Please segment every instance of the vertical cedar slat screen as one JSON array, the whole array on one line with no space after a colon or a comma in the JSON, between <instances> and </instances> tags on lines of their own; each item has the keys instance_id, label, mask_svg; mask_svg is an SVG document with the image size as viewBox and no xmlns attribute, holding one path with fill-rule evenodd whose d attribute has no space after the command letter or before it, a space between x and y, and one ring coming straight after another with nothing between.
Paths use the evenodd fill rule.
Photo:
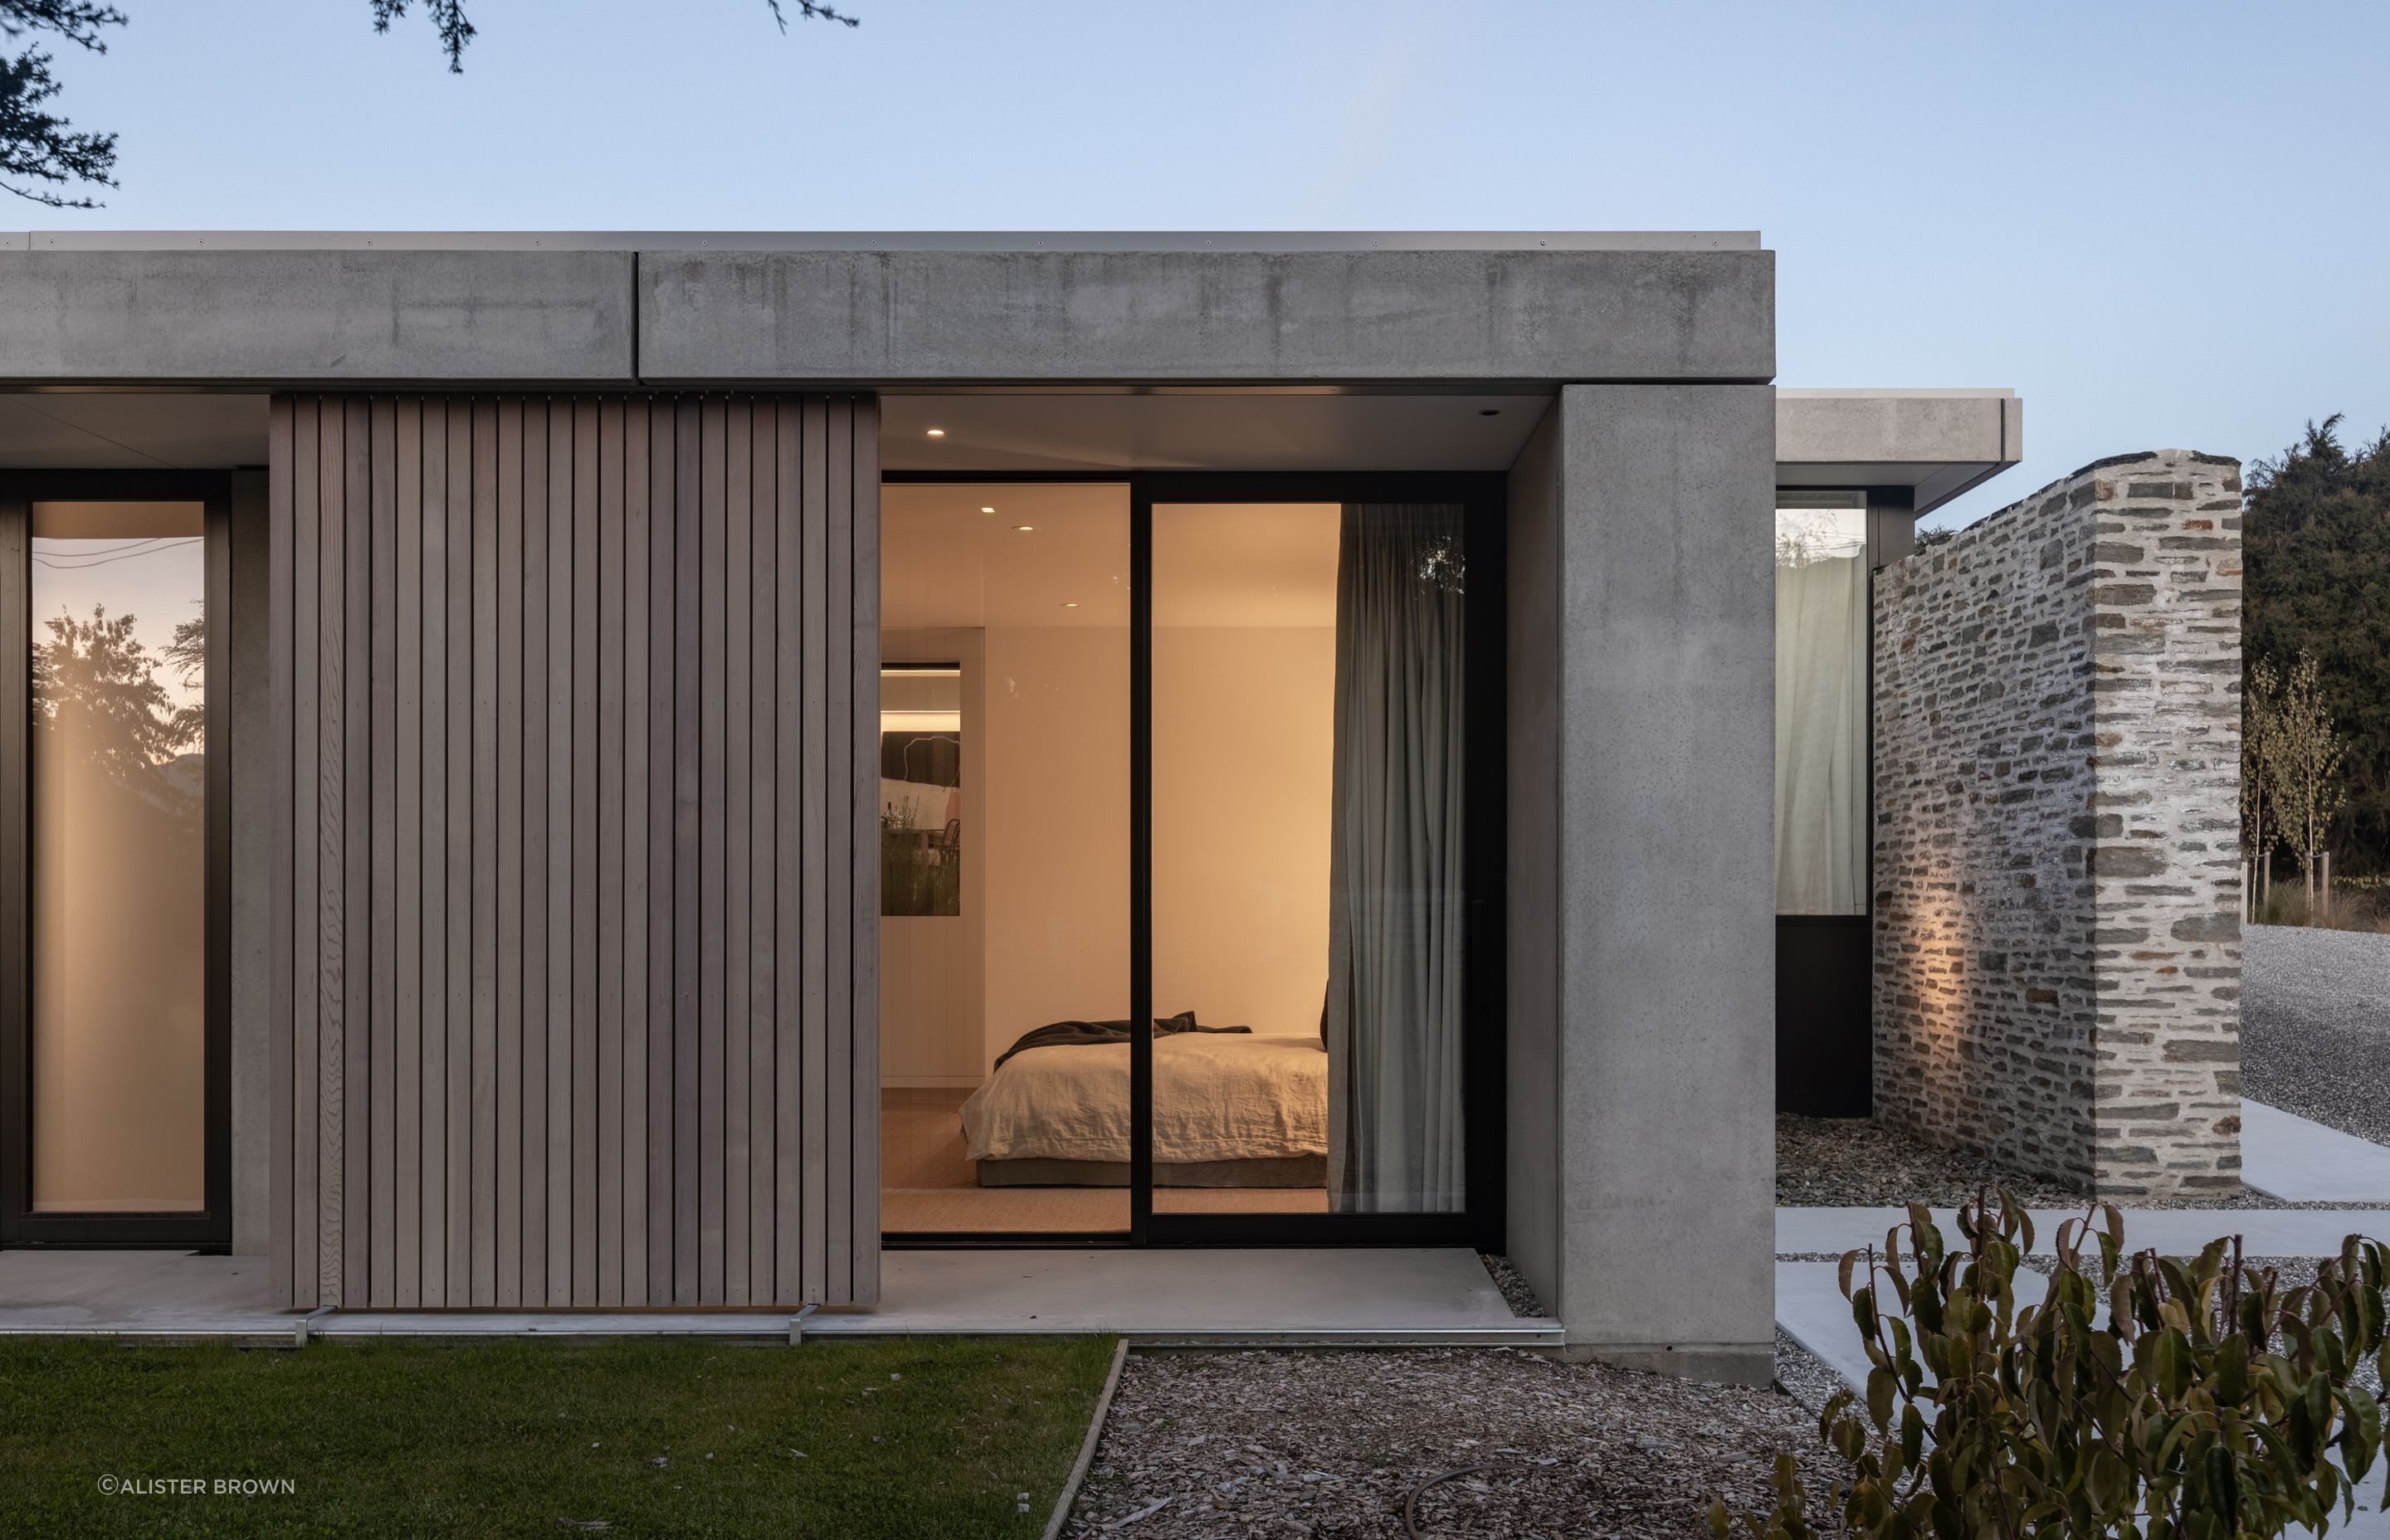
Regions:
<instances>
[{"instance_id":1,"label":"vertical cedar slat screen","mask_svg":"<svg viewBox=\"0 0 2390 1540\"><path fill-rule=\"evenodd\" d=\"M770 395L421 396L277 395L271 451L276 1266L296 1307L534 1308L871 1303L878 1298L877 1002L877 406L872 398Z\"/></svg>"}]
</instances>

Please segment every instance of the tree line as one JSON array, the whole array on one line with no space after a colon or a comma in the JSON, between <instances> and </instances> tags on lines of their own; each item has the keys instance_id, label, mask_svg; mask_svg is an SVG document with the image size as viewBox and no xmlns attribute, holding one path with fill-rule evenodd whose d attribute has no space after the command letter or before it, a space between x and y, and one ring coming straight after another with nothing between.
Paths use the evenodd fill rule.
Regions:
<instances>
[{"instance_id":1,"label":"tree line","mask_svg":"<svg viewBox=\"0 0 2390 1540\"><path fill-rule=\"evenodd\" d=\"M2355 450L2341 443L2339 415L2314 425L2280 456L2253 462L2247 476L2244 516L2243 747L2243 843L2257 884L2288 871L2299 879L2329 852L2342 874L2371 878L2390 873L2390 429Z\"/></svg>"}]
</instances>

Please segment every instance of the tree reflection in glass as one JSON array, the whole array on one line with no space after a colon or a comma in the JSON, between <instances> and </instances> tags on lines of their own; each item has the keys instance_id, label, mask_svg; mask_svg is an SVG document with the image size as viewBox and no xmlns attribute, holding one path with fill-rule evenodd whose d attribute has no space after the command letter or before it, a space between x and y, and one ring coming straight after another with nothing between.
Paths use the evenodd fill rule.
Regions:
<instances>
[{"instance_id":1,"label":"tree reflection in glass","mask_svg":"<svg viewBox=\"0 0 2390 1540\"><path fill-rule=\"evenodd\" d=\"M40 1212L196 1211L204 1203L204 557L199 505L44 503L32 508L32 716L33 1202Z\"/></svg>"}]
</instances>

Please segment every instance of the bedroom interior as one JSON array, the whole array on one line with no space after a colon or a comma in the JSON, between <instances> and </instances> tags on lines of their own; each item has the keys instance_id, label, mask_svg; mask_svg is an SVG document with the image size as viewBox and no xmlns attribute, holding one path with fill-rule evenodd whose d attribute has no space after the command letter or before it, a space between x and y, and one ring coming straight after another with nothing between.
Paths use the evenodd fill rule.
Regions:
<instances>
[{"instance_id":1,"label":"bedroom interior","mask_svg":"<svg viewBox=\"0 0 2390 1540\"><path fill-rule=\"evenodd\" d=\"M1157 1215L1457 1214L1463 1207L1463 520L1458 505L1150 501L1150 614L1151 1212ZM1131 1226L1133 496L1126 481L890 481L882 494L882 1229L893 1236L1118 1236Z\"/></svg>"}]
</instances>

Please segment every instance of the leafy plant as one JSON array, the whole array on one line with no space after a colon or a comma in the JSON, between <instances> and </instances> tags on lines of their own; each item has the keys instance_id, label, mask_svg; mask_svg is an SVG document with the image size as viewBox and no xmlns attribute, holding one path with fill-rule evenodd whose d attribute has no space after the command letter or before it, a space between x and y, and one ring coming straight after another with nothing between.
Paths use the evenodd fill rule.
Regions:
<instances>
[{"instance_id":1,"label":"leafy plant","mask_svg":"<svg viewBox=\"0 0 2390 1540\"><path fill-rule=\"evenodd\" d=\"M2383 1407L2354 1375L2361 1362L2390 1369L2383 1299L2390 1249L2352 1235L2310 1285L2283 1289L2275 1271L2243 1263L2238 1239L2214 1241L2194 1260L2126 1252L2122 1215L2110 1204L2064 1222L2055 1238L2056 1264L2043 1304L2020 1306L2012 1285L2035 1235L2026 1211L2005 1193L1958 1211L1963 1250L1952 1251L1921 1204L1875 1249L1844 1255L1841 1279L1871 1366L1865 1396L1838 1392L1821 1412L1820 1432L1854 1472L1831 1494L1844 1532L1871 1540L2113 1536L2127 1540L2264 1540L2300 1523L2319 1534L2354 1511L2354 1492L2383 1450ZM1761 1540L1802 1540L1818 1534L1788 1456L1779 1463L1775 1508L1741 1524ZM1722 1504L1712 1504L1710 1530L1723 1540L1736 1526Z\"/></svg>"}]
</instances>

